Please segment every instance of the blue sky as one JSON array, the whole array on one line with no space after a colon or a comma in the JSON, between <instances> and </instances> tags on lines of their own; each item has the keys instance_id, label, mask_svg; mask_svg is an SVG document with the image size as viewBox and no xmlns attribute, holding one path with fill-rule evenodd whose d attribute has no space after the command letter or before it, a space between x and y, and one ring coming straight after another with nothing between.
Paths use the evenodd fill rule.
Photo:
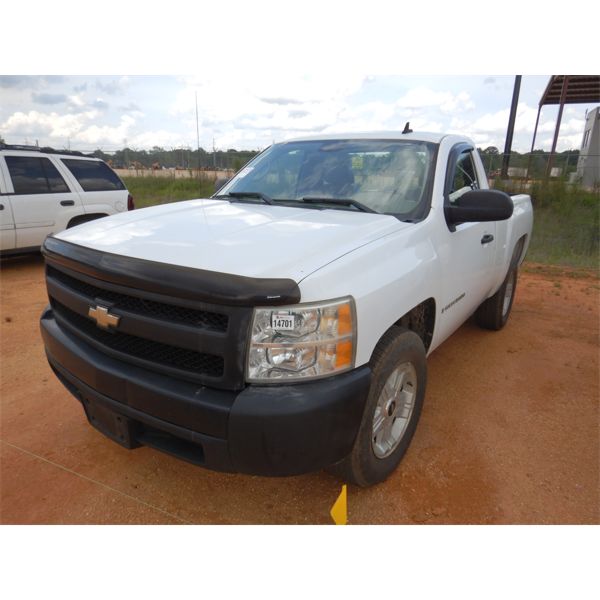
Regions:
<instances>
[{"instance_id":1,"label":"blue sky","mask_svg":"<svg viewBox=\"0 0 600 600\"><path fill-rule=\"evenodd\" d=\"M353 73L341 72L332 75L323 71L273 77L272 73L240 72L235 78L213 71L204 75L178 76L100 76L0 76L0 134L9 143L35 143L84 150L99 148L109 151L128 145L136 148L196 146L195 98L197 93L200 130L200 145L206 149L212 148L213 138L217 149L261 149L275 141L312 133L401 129L408 119L414 130L463 133L471 136L480 147L494 145L503 149L514 78L508 75L449 76L381 75L358 71ZM550 76L525 75L522 82L513 148L519 151L529 151L538 103ZM587 105L572 105L565 107L558 150L579 148ZM557 107L543 107L536 148L550 149Z\"/></svg>"}]
</instances>

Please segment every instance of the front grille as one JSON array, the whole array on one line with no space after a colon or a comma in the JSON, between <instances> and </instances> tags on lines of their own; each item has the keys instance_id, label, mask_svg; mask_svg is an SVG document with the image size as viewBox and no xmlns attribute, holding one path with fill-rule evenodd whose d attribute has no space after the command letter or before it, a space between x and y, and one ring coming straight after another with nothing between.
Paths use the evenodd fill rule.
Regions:
<instances>
[{"instance_id":1,"label":"front grille","mask_svg":"<svg viewBox=\"0 0 600 600\"><path fill-rule=\"evenodd\" d=\"M171 291L167 294L159 287L131 275L128 286L109 272L96 271L72 260L68 267L46 256L46 274L49 298L59 324L97 350L118 360L181 380L189 381L219 389L238 390L245 386L244 378L246 343L252 312L250 306L234 306L192 298L184 286L180 295L176 286L171 283ZM104 306L121 319L117 327L102 329L88 316L89 308ZM169 265L165 265L165 280L173 281ZM119 267L127 271L126 259L121 259ZM160 280L161 273L157 270L155 277ZM148 287L156 287L159 291L149 290Z\"/></svg>"},{"instance_id":2,"label":"front grille","mask_svg":"<svg viewBox=\"0 0 600 600\"><path fill-rule=\"evenodd\" d=\"M138 314L171 322L175 322L194 326L211 331L226 332L228 325L228 315L218 313L188 308L166 303L158 302L101 288L80 279L75 278L48 265L47 272L48 276L58 281L67 287L87 297L92 301L98 298L104 300L115 308L126 310Z\"/></svg>"},{"instance_id":3,"label":"front grille","mask_svg":"<svg viewBox=\"0 0 600 600\"><path fill-rule=\"evenodd\" d=\"M109 349L142 360L164 365L194 374L217 378L223 376L224 362L222 357L193 351L134 336L116 331L108 331L101 329L91 320L71 310L57 301L52 299L52 306L56 313L60 317L74 329Z\"/></svg>"}]
</instances>

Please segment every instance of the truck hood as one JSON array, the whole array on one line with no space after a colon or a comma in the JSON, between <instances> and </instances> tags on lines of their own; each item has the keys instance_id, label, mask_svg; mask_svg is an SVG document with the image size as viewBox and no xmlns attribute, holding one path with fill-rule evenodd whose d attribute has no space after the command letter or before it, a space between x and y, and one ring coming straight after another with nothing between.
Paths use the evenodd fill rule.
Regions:
<instances>
[{"instance_id":1,"label":"truck hood","mask_svg":"<svg viewBox=\"0 0 600 600\"><path fill-rule=\"evenodd\" d=\"M199 199L132 211L90 222L59 233L56 237L72 243L110 253L169 264L252 277L289 278L299 282L317 269L362 246L411 225L400 221L391 216L332 209L320 210L315 209L238 203L212 199Z\"/></svg>"}]
</instances>

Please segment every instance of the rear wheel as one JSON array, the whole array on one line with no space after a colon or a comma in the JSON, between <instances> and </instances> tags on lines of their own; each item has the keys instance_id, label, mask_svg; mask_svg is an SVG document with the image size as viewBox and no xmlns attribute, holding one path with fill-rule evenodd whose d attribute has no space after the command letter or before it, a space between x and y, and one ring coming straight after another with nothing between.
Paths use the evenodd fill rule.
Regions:
<instances>
[{"instance_id":1,"label":"rear wheel","mask_svg":"<svg viewBox=\"0 0 600 600\"><path fill-rule=\"evenodd\" d=\"M514 265L509 271L502 285L496 293L481 304L476 313L476 318L477 322L481 327L492 330L498 330L504 327L509 318L513 303L516 290L518 269Z\"/></svg>"},{"instance_id":2,"label":"rear wheel","mask_svg":"<svg viewBox=\"0 0 600 600\"><path fill-rule=\"evenodd\" d=\"M407 450L416 428L421 412L426 384L426 352L421 338L413 332L394 326L382 338L376 348L371 361L372 377L370 390L359 431L352 451L345 459L331 468L332 472L349 482L364 487L383 481L394 471Z\"/></svg>"}]
</instances>

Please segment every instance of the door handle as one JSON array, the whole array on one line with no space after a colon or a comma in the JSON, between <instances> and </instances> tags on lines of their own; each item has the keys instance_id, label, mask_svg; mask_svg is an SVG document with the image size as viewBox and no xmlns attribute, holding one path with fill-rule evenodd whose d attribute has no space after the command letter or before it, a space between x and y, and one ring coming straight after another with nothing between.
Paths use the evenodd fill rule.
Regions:
<instances>
[{"instance_id":1,"label":"door handle","mask_svg":"<svg viewBox=\"0 0 600 600\"><path fill-rule=\"evenodd\" d=\"M60 202L61 206L74 206L74 201L72 200L64 200Z\"/></svg>"},{"instance_id":2,"label":"door handle","mask_svg":"<svg viewBox=\"0 0 600 600\"><path fill-rule=\"evenodd\" d=\"M486 234L482 237L481 242L481 244L486 244L491 242L494 240L494 236L491 234Z\"/></svg>"},{"instance_id":3,"label":"door handle","mask_svg":"<svg viewBox=\"0 0 600 600\"><path fill-rule=\"evenodd\" d=\"M0 204L0 210L4 210L4 205L2 204Z\"/></svg>"}]
</instances>

